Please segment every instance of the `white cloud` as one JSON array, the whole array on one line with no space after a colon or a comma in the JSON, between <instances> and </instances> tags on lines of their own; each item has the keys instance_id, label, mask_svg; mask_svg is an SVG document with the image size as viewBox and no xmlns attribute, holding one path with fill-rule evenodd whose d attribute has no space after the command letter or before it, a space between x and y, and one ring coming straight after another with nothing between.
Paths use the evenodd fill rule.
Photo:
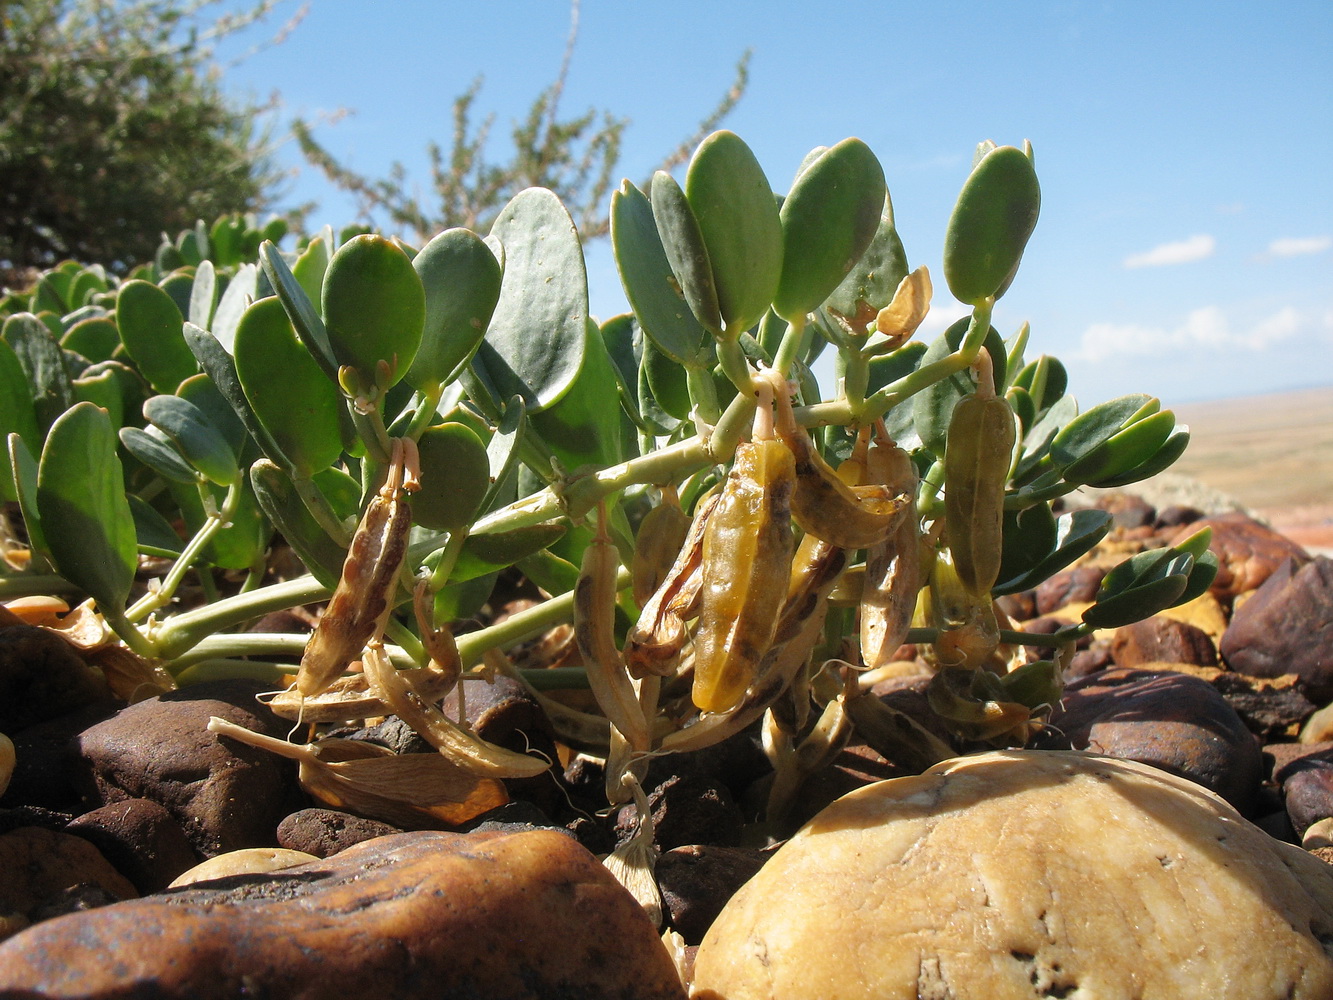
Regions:
<instances>
[{"instance_id":1,"label":"white cloud","mask_svg":"<svg viewBox=\"0 0 1333 1000\"><path fill-rule=\"evenodd\" d=\"M1130 268L1151 267L1186 263L1206 258L1215 253L1216 241L1211 235L1199 234L1185 240L1162 244L1144 252L1131 255L1124 260L1123 267Z\"/></svg>"},{"instance_id":2,"label":"white cloud","mask_svg":"<svg viewBox=\"0 0 1333 1000\"><path fill-rule=\"evenodd\" d=\"M929 343L956 321L972 314L972 307L956 302L947 293L946 287L943 301L932 305L914 338Z\"/></svg>"},{"instance_id":3,"label":"white cloud","mask_svg":"<svg viewBox=\"0 0 1333 1000\"><path fill-rule=\"evenodd\" d=\"M1268 252L1272 255L1278 257L1286 257L1319 253L1333 247L1333 237L1327 236L1318 236L1314 237L1285 237L1274 240L1269 244Z\"/></svg>"},{"instance_id":4,"label":"white cloud","mask_svg":"<svg viewBox=\"0 0 1333 1000\"><path fill-rule=\"evenodd\" d=\"M1319 325L1295 308L1287 306L1242 330L1234 330L1224 311L1216 306L1206 306L1191 311L1180 325L1170 328L1131 324L1099 323L1088 327L1081 339L1079 359L1099 363L1115 357L1134 356L1164 356L1196 350L1240 350L1263 351Z\"/></svg>"}]
</instances>

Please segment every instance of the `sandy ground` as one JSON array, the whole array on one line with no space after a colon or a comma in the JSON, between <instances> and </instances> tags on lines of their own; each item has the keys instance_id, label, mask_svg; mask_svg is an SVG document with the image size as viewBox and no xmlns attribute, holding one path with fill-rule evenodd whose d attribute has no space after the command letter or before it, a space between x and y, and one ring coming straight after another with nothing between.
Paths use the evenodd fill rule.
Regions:
<instances>
[{"instance_id":1,"label":"sandy ground","mask_svg":"<svg viewBox=\"0 0 1333 1000\"><path fill-rule=\"evenodd\" d=\"M1179 419L1190 426L1192 440L1184 456L1166 473L1144 484L1145 497L1155 489L1169 488L1184 476L1232 498L1307 548L1333 555L1333 385L1274 394L1174 406Z\"/></svg>"}]
</instances>

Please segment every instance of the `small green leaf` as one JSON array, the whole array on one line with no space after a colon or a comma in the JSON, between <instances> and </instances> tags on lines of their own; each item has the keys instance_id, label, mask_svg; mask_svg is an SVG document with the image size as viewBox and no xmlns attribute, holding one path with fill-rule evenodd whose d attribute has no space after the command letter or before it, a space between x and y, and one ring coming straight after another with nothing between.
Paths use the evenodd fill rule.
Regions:
<instances>
[{"instance_id":1,"label":"small green leaf","mask_svg":"<svg viewBox=\"0 0 1333 1000\"><path fill-rule=\"evenodd\" d=\"M712 133L696 148L686 175L685 194L699 226L712 266L720 313L728 330L737 332L748 329L760 320L771 304L783 272L783 231L771 185L750 148L736 134L725 130Z\"/></svg>"},{"instance_id":2,"label":"small green leaf","mask_svg":"<svg viewBox=\"0 0 1333 1000\"><path fill-rule=\"evenodd\" d=\"M311 239L292 265L292 275L300 285L312 305L318 310L322 302L322 291L325 277L330 261L330 249L323 238L317 236Z\"/></svg>"},{"instance_id":3,"label":"small green leaf","mask_svg":"<svg viewBox=\"0 0 1333 1000\"><path fill-rule=\"evenodd\" d=\"M181 554L184 548L184 543L162 514L136 495L128 494L128 500L135 527L137 546L139 552L157 557L172 558Z\"/></svg>"},{"instance_id":4,"label":"small green leaf","mask_svg":"<svg viewBox=\"0 0 1333 1000\"><path fill-rule=\"evenodd\" d=\"M30 545L35 552L49 558L50 552L46 542L37 505L38 465L31 452L17 433L10 433L6 440L10 476L14 486Z\"/></svg>"},{"instance_id":5,"label":"small green leaf","mask_svg":"<svg viewBox=\"0 0 1333 1000\"><path fill-rule=\"evenodd\" d=\"M239 457L248 443L248 436L245 427L236 412L223 396L209 375L201 373L182 383L176 394L198 408L203 414L208 425L226 441L234 455Z\"/></svg>"},{"instance_id":6,"label":"small green leaf","mask_svg":"<svg viewBox=\"0 0 1333 1000\"><path fill-rule=\"evenodd\" d=\"M244 393L232 357L211 333L187 322L183 331L187 343L199 362L204 374L221 398L225 400L243 427L243 432L255 441L263 452L271 457L281 457L281 449L260 422ZM194 379L182 383L182 394L185 395L185 389Z\"/></svg>"},{"instance_id":7,"label":"small green leaf","mask_svg":"<svg viewBox=\"0 0 1333 1000\"><path fill-rule=\"evenodd\" d=\"M12 350L25 376L24 394L31 400L39 428L45 429L74 404L75 398L61 349L56 339L40 318L29 313L19 313L6 318L0 330L0 337Z\"/></svg>"},{"instance_id":8,"label":"small green leaf","mask_svg":"<svg viewBox=\"0 0 1333 1000\"><path fill-rule=\"evenodd\" d=\"M433 604L434 620L438 622L457 621L474 617L485 605L490 598L499 574L495 572L460 583L452 583L445 586L436 593Z\"/></svg>"},{"instance_id":9,"label":"small green leaf","mask_svg":"<svg viewBox=\"0 0 1333 1000\"><path fill-rule=\"evenodd\" d=\"M115 322L106 316L98 316L84 319L71 326L60 340L61 346L82 356L92 362L109 360L120 345L120 337Z\"/></svg>"},{"instance_id":10,"label":"small green leaf","mask_svg":"<svg viewBox=\"0 0 1333 1000\"><path fill-rule=\"evenodd\" d=\"M86 369L82 375L71 383L76 400L91 402L106 410L114 428L121 426L124 422L126 387L137 388L138 378L127 368L117 362L102 362Z\"/></svg>"},{"instance_id":11,"label":"small green leaf","mask_svg":"<svg viewBox=\"0 0 1333 1000\"><path fill-rule=\"evenodd\" d=\"M221 297L213 316L211 327L206 327L229 354L232 352L236 326L248 305L260 297L257 286L260 272L255 264L245 264L240 267L232 277Z\"/></svg>"},{"instance_id":12,"label":"small green leaf","mask_svg":"<svg viewBox=\"0 0 1333 1000\"><path fill-rule=\"evenodd\" d=\"M1121 474L1099 481L1095 485L1099 488L1116 488L1145 480L1160 473L1175 463L1184 453L1191 438L1187 427L1177 426L1150 459Z\"/></svg>"},{"instance_id":13,"label":"small green leaf","mask_svg":"<svg viewBox=\"0 0 1333 1000\"><path fill-rule=\"evenodd\" d=\"M913 414L916 430L924 445L937 455L943 455L949 425L954 407L959 399L974 392L975 386L969 369L965 369L930 385L913 397ZM929 346L920 362L922 367L944 358L958 349L968 330L971 319L963 318L954 323ZM989 352L995 386L1004 385L1006 354L998 331L991 326L982 345Z\"/></svg>"},{"instance_id":14,"label":"small green leaf","mask_svg":"<svg viewBox=\"0 0 1333 1000\"><path fill-rule=\"evenodd\" d=\"M1093 453L1122 430L1137 420L1156 412L1159 405L1156 399L1142 394L1130 394L1097 405L1069 421L1052 439L1050 447L1050 459L1061 469L1068 468Z\"/></svg>"},{"instance_id":15,"label":"small green leaf","mask_svg":"<svg viewBox=\"0 0 1333 1000\"><path fill-rule=\"evenodd\" d=\"M858 138L847 138L825 152L801 173L783 203L780 214L783 236L782 276L773 301L773 310L790 321L813 311L837 289L860 259L877 233L886 195L883 170L871 149Z\"/></svg>"},{"instance_id":16,"label":"small green leaf","mask_svg":"<svg viewBox=\"0 0 1333 1000\"><path fill-rule=\"evenodd\" d=\"M331 588L337 585L347 551L336 544L314 519L301 499L289 474L268 459L259 459L251 467L250 476L259 507L319 582Z\"/></svg>"},{"instance_id":17,"label":"small green leaf","mask_svg":"<svg viewBox=\"0 0 1333 1000\"><path fill-rule=\"evenodd\" d=\"M489 467L486 447L473 431L462 423L449 422L429 427L418 441L421 466L421 489L410 499L414 523L433 530L456 532L469 526L478 512L490 486Z\"/></svg>"},{"instance_id":18,"label":"small green leaf","mask_svg":"<svg viewBox=\"0 0 1333 1000\"><path fill-rule=\"evenodd\" d=\"M650 341L643 344L643 355L641 366L655 402L666 413L679 420L689 419L692 408L686 369L660 351Z\"/></svg>"},{"instance_id":19,"label":"small green leaf","mask_svg":"<svg viewBox=\"0 0 1333 1000\"><path fill-rule=\"evenodd\" d=\"M1011 577L1008 565L1002 565L1000 581L992 590L994 597L1031 589L1072 563L1095 546L1110 530L1113 518L1108 512L1094 508L1086 508L1062 515L1057 519L1054 545L1051 550L1028 569Z\"/></svg>"},{"instance_id":20,"label":"small green leaf","mask_svg":"<svg viewBox=\"0 0 1333 1000\"><path fill-rule=\"evenodd\" d=\"M279 300L271 297L252 304L237 327L235 342L235 368L247 402L282 456L296 473L306 477L335 463L343 449L338 415L342 404L338 390L324 376L303 344L297 339L292 323Z\"/></svg>"},{"instance_id":21,"label":"small green leaf","mask_svg":"<svg viewBox=\"0 0 1333 1000\"><path fill-rule=\"evenodd\" d=\"M225 437L209 423L207 416L195 405L182 397L174 395L160 395L148 399L143 406L144 417L161 430L175 443L187 461L211 481L223 486L230 485L238 479L240 473L234 451Z\"/></svg>"},{"instance_id":22,"label":"small green leaf","mask_svg":"<svg viewBox=\"0 0 1333 1000\"><path fill-rule=\"evenodd\" d=\"M1057 520L1048 503L1043 502L1020 510L1005 510L1002 522L1002 555L998 580L1004 581L1021 576L1029 572L1052 554L1056 547L1058 538Z\"/></svg>"},{"instance_id":23,"label":"small green leaf","mask_svg":"<svg viewBox=\"0 0 1333 1000\"><path fill-rule=\"evenodd\" d=\"M970 174L956 202L946 231L944 251L944 273L951 292L961 301L975 306L990 297L1000 298L1015 274L1024 250L1036 224L1040 207L1040 189L1032 162L1018 147L1006 146L985 152Z\"/></svg>"},{"instance_id":24,"label":"small green leaf","mask_svg":"<svg viewBox=\"0 0 1333 1000\"><path fill-rule=\"evenodd\" d=\"M481 507L482 512L489 512L516 499L516 475L519 467L522 444L527 428L526 408L521 397L516 395L509 400L487 445L487 456L490 485Z\"/></svg>"},{"instance_id":25,"label":"small green leaf","mask_svg":"<svg viewBox=\"0 0 1333 1000\"><path fill-rule=\"evenodd\" d=\"M506 568L554 543L566 534L567 526L554 522L547 522L499 532L467 536L449 578L450 583L461 583Z\"/></svg>"},{"instance_id":26,"label":"small green leaf","mask_svg":"<svg viewBox=\"0 0 1333 1000\"><path fill-rule=\"evenodd\" d=\"M137 559L134 523L124 489L122 467L116 452L116 436L106 412L89 403L79 403L62 415L50 429L38 468L37 507L51 555L60 574L93 597L105 613L121 613L133 582Z\"/></svg>"},{"instance_id":27,"label":"small green leaf","mask_svg":"<svg viewBox=\"0 0 1333 1000\"><path fill-rule=\"evenodd\" d=\"M685 301L683 290L675 276L658 232L650 200L627 179L612 197L610 214L611 238L618 272L628 301L645 335L664 353L681 363L698 363L712 353L711 338Z\"/></svg>"},{"instance_id":28,"label":"small green leaf","mask_svg":"<svg viewBox=\"0 0 1333 1000\"><path fill-rule=\"evenodd\" d=\"M499 261L480 237L466 229L456 228L439 233L413 258L413 266L421 279L426 297L424 330L419 350L406 378L413 387L420 389L428 385L446 385L454 380L471 359L484 337L500 296L503 275Z\"/></svg>"},{"instance_id":29,"label":"small green leaf","mask_svg":"<svg viewBox=\"0 0 1333 1000\"><path fill-rule=\"evenodd\" d=\"M214 310L217 304L219 291L217 277L211 260L205 260L197 267L192 286L187 317L191 322L206 329L210 327Z\"/></svg>"},{"instance_id":30,"label":"small green leaf","mask_svg":"<svg viewBox=\"0 0 1333 1000\"><path fill-rule=\"evenodd\" d=\"M1015 377L1012 384L1028 391L1031 395L1038 413L1044 412L1067 393L1068 377L1065 367L1057 358L1044 354L1035 361L1029 363L1022 368Z\"/></svg>"},{"instance_id":31,"label":"small green leaf","mask_svg":"<svg viewBox=\"0 0 1333 1000\"><path fill-rule=\"evenodd\" d=\"M397 383L411 366L421 341L425 316L425 293L421 280L407 255L390 241L375 235L357 236L340 247L330 260L323 284L322 315L335 360L357 370L366 384L375 383L382 391ZM384 382L375 374L380 361L389 365L388 379Z\"/></svg>"},{"instance_id":32,"label":"small green leaf","mask_svg":"<svg viewBox=\"0 0 1333 1000\"><path fill-rule=\"evenodd\" d=\"M604 468L622 461L620 430L620 408L614 404L617 392L614 365L596 326L589 320L585 326L584 364L576 380L563 397L547 409L528 415L532 426L569 471L587 465Z\"/></svg>"},{"instance_id":33,"label":"small green leaf","mask_svg":"<svg viewBox=\"0 0 1333 1000\"><path fill-rule=\"evenodd\" d=\"M37 422L28 380L20 360L7 342L0 339L0 434L7 438L10 433L17 433L30 450L40 447L42 440ZM0 487L6 500L14 500L12 477L6 461L5 470L0 476Z\"/></svg>"},{"instance_id":34,"label":"small green leaf","mask_svg":"<svg viewBox=\"0 0 1333 1000\"><path fill-rule=\"evenodd\" d=\"M193 266L177 269L158 283L158 287L167 294L177 308L182 317L188 316L191 297L193 290L195 270Z\"/></svg>"},{"instance_id":35,"label":"small green leaf","mask_svg":"<svg viewBox=\"0 0 1333 1000\"><path fill-rule=\"evenodd\" d=\"M490 325L474 359L474 366L483 369L499 400L521 394L531 414L551 406L571 388L582 367L587 338L588 300L586 269L576 227L557 195L543 188L529 188L510 201L497 218L490 232L504 244L506 259L503 286Z\"/></svg>"},{"instance_id":36,"label":"small green leaf","mask_svg":"<svg viewBox=\"0 0 1333 1000\"><path fill-rule=\"evenodd\" d=\"M1108 439L1091 452L1063 469L1064 478L1071 483L1087 484L1099 488L1110 486L1132 470L1155 463L1157 457L1177 427L1174 412L1166 410L1135 421ZM1184 442L1178 442L1177 447L1183 452Z\"/></svg>"},{"instance_id":37,"label":"small green leaf","mask_svg":"<svg viewBox=\"0 0 1333 1000\"><path fill-rule=\"evenodd\" d=\"M199 481L199 473L186 461L173 441L158 428L120 427L118 434L120 442L133 457L164 478L176 482L194 484Z\"/></svg>"},{"instance_id":38,"label":"small green leaf","mask_svg":"<svg viewBox=\"0 0 1333 1000\"><path fill-rule=\"evenodd\" d=\"M827 298L824 307L844 318L858 331L865 330L875 319L879 311L891 303L899 284L909 271L907 256L895 226L891 199L886 192L878 225L869 245L841 283Z\"/></svg>"},{"instance_id":39,"label":"small green leaf","mask_svg":"<svg viewBox=\"0 0 1333 1000\"><path fill-rule=\"evenodd\" d=\"M334 354L327 330L319 312L291 271L281 253L272 243L266 242L260 247L260 256L263 272L286 311L295 331L313 359L332 384L338 384L338 362Z\"/></svg>"},{"instance_id":40,"label":"small green leaf","mask_svg":"<svg viewBox=\"0 0 1333 1000\"><path fill-rule=\"evenodd\" d=\"M122 285L117 297L116 321L121 341L138 369L158 393L173 393L181 381L199 371L193 355L185 344L182 333L183 317L175 302L164 290L146 281L132 280Z\"/></svg>"},{"instance_id":41,"label":"small green leaf","mask_svg":"<svg viewBox=\"0 0 1333 1000\"><path fill-rule=\"evenodd\" d=\"M723 325L711 263L701 230L683 190L669 173L659 170L654 174L650 190L653 218L672 272L690 310L703 326L714 334L722 333Z\"/></svg>"}]
</instances>

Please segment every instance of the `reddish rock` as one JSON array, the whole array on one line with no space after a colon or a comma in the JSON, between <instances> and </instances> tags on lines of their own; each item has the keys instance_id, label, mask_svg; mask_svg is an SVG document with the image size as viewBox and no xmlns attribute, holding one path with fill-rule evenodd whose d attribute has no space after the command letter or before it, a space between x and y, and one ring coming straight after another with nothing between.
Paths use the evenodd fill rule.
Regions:
<instances>
[{"instance_id":1,"label":"reddish rock","mask_svg":"<svg viewBox=\"0 0 1333 1000\"><path fill-rule=\"evenodd\" d=\"M265 688L260 682L242 680L206 683L145 700L123 710L114 717L85 731L77 741L88 772L89 796L103 805L131 798L147 798L164 805L178 821L196 851L206 857L243 848L276 845L275 829L283 817L309 803L297 784L294 762L232 740L220 738L206 729L209 716L220 716L236 724L277 737L285 737L291 725L255 702L254 695Z\"/></svg>"},{"instance_id":2,"label":"reddish rock","mask_svg":"<svg viewBox=\"0 0 1333 1000\"><path fill-rule=\"evenodd\" d=\"M1217 664L1217 652L1212 637L1196 626L1159 615L1116 629L1111 641L1111 655L1118 668L1134 668L1146 663L1159 662L1212 666Z\"/></svg>"},{"instance_id":3,"label":"reddish rock","mask_svg":"<svg viewBox=\"0 0 1333 1000\"><path fill-rule=\"evenodd\" d=\"M1299 726L1313 714L1315 706L1306 695L1304 684L1292 674L1276 678L1259 678L1224 670L1211 677L1210 681L1237 713L1248 729L1266 743L1295 734Z\"/></svg>"},{"instance_id":4,"label":"reddish rock","mask_svg":"<svg viewBox=\"0 0 1333 1000\"><path fill-rule=\"evenodd\" d=\"M28 625L8 625L0 628L0 732L11 734L95 703L114 704L115 700L101 671L87 664L69 641L47 629Z\"/></svg>"},{"instance_id":5,"label":"reddish rock","mask_svg":"<svg viewBox=\"0 0 1333 1000\"><path fill-rule=\"evenodd\" d=\"M134 886L109 863L93 845L80 837L33 827L23 827L0 836L0 918L9 918L11 928L15 914L23 918L22 922L40 920L54 911L78 904L78 900L132 899L137 895ZM0 970L5 965L0 957Z\"/></svg>"},{"instance_id":6,"label":"reddish rock","mask_svg":"<svg viewBox=\"0 0 1333 1000\"><path fill-rule=\"evenodd\" d=\"M365 841L402 832L397 828L382 822L327 808L310 808L298 811L284 818L277 828L277 841L281 847L304 852L322 858L329 857Z\"/></svg>"},{"instance_id":7,"label":"reddish rock","mask_svg":"<svg viewBox=\"0 0 1333 1000\"><path fill-rule=\"evenodd\" d=\"M1239 512L1232 512L1203 519L1190 524L1172 538L1172 545L1206 527L1213 529L1210 550L1219 558L1219 570L1210 590L1221 600L1228 600L1241 593L1258 588L1286 558L1293 557L1303 560L1309 557L1299 545L1253 518Z\"/></svg>"},{"instance_id":8,"label":"reddish rock","mask_svg":"<svg viewBox=\"0 0 1333 1000\"><path fill-rule=\"evenodd\" d=\"M722 908L741 886L757 873L769 856L769 852L753 849L693 845L676 848L663 854L657 861L655 873L670 926L684 937L688 944L698 944Z\"/></svg>"},{"instance_id":9,"label":"reddish rock","mask_svg":"<svg viewBox=\"0 0 1333 1000\"><path fill-rule=\"evenodd\" d=\"M1208 681L1187 674L1111 669L1084 677L1069 685L1041 745L1048 748L1074 749L1143 762L1193 780L1219 794L1244 813L1254 800L1264 771L1260 746L1234 711Z\"/></svg>"},{"instance_id":10,"label":"reddish rock","mask_svg":"<svg viewBox=\"0 0 1333 1000\"><path fill-rule=\"evenodd\" d=\"M89 811L68 825L65 830L88 840L122 873L130 880L142 895L166 889L177 876L197 864L199 860L180 825L165 807L149 799L129 799Z\"/></svg>"},{"instance_id":11,"label":"reddish rock","mask_svg":"<svg viewBox=\"0 0 1333 1000\"><path fill-rule=\"evenodd\" d=\"M1048 615L1071 603L1093 602L1099 586L1107 571L1104 566L1084 565L1060 571L1036 587L1035 599L1037 615Z\"/></svg>"},{"instance_id":12,"label":"reddish rock","mask_svg":"<svg viewBox=\"0 0 1333 1000\"><path fill-rule=\"evenodd\" d=\"M1220 643L1221 654L1232 670L1257 677L1274 677L1293 673L1302 679L1312 700L1318 703L1333 701L1333 559L1320 557L1302 564L1293 559L1286 560L1235 613Z\"/></svg>"},{"instance_id":13,"label":"reddish rock","mask_svg":"<svg viewBox=\"0 0 1333 1000\"><path fill-rule=\"evenodd\" d=\"M683 1000L685 995L669 955L643 910L594 857L560 833L541 831L522 835L413 832L362 843L332 858L262 875L237 876L38 925L0 945L0 995L102 999L150 995L158 1000L253 996L341 1000L358 996L406 999L451 997L521 998L604 997Z\"/></svg>"}]
</instances>

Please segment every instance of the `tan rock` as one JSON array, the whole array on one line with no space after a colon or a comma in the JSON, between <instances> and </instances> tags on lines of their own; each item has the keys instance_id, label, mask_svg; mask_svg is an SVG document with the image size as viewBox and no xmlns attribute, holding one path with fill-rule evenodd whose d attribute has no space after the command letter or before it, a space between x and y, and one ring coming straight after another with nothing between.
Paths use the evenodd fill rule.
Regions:
<instances>
[{"instance_id":1,"label":"tan rock","mask_svg":"<svg viewBox=\"0 0 1333 1000\"><path fill-rule=\"evenodd\" d=\"M111 866L97 848L81 837L36 827L21 827L0 836L0 939L21 929L42 905L79 886L97 886L110 897L130 900L138 895L134 886Z\"/></svg>"},{"instance_id":2,"label":"tan rock","mask_svg":"<svg viewBox=\"0 0 1333 1000\"><path fill-rule=\"evenodd\" d=\"M849 794L808 823L725 907L698 949L691 995L699 1000L840 997L972 1000L1029 1000L1052 996L1118 998L1227 998L1309 1000L1333 995L1333 869L1295 846L1274 841L1201 786L1139 763L1076 753L1006 751L946 761L921 775L882 782Z\"/></svg>"},{"instance_id":3,"label":"tan rock","mask_svg":"<svg viewBox=\"0 0 1333 1000\"><path fill-rule=\"evenodd\" d=\"M213 857L187 870L170 883L169 888L178 888L197 883L236 875L265 873L277 871L297 865L320 860L315 855L291 849L266 847L241 849Z\"/></svg>"}]
</instances>

